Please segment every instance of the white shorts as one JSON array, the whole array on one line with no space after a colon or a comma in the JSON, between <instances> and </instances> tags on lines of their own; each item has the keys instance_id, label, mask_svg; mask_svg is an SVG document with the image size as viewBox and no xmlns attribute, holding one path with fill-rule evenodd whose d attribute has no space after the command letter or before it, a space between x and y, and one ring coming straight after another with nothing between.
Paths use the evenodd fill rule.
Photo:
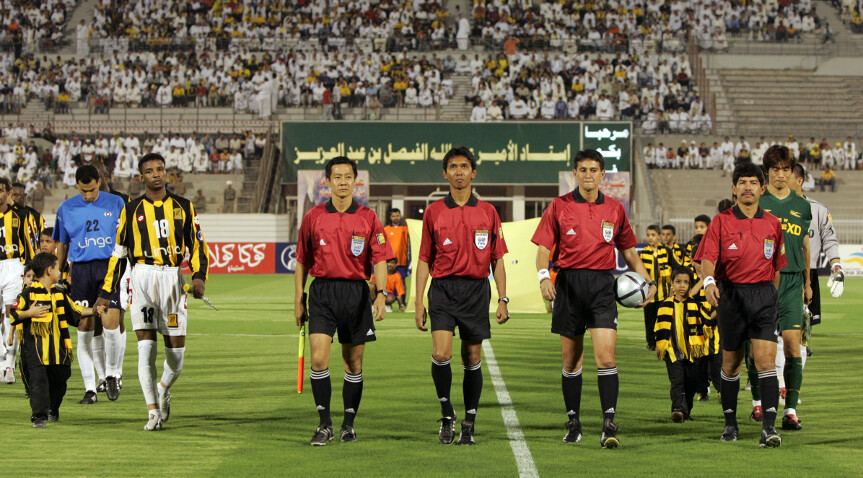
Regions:
<instances>
[{"instance_id":1,"label":"white shorts","mask_svg":"<svg viewBox=\"0 0 863 478\"><path fill-rule=\"evenodd\" d=\"M2 300L5 305L14 305L23 288L23 282L24 266L19 259L6 259L0 261L0 291L2 291Z\"/></svg>"},{"instance_id":2,"label":"white shorts","mask_svg":"<svg viewBox=\"0 0 863 478\"><path fill-rule=\"evenodd\" d=\"M185 336L187 327L187 294L183 291L184 279L178 267L172 267L137 264L133 267L131 274L131 301L129 305L132 323L134 330L157 330L161 334L167 336Z\"/></svg>"},{"instance_id":3,"label":"white shorts","mask_svg":"<svg viewBox=\"0 0 863 478\"><path fill-rule=\"evenodd\" d=\"M131 290L131 263L126 259L122 259L127 262L125 271L120 281L119 287L120 297L120 307L123 311L128 310L129 303L131 296L130 294Z\"/></svg>"}]
</instances>

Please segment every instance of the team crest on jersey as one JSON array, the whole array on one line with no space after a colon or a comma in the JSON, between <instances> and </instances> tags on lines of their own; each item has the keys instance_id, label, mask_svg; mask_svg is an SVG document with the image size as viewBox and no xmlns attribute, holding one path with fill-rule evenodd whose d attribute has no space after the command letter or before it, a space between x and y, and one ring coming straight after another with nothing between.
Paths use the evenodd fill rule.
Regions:
<instances>
[{"instance_id":1,"label":"team crest on jersey","mask_svg":"<svg viewBox=\"0 0 863 478\"><path fill-rule=\"evenodd\" d=\"M376 238L379 245L383 245L386 242L384 234L380 233L376 235Z\"/></svg>"},{"instance_id":2,"label":"team crest on jersey","mask_svg":"<svg viewBox=\"0 0 863 478\"><path fill-rule=\"evenodd\" d=\"M478 249L483 250L486 248L489 242L489 230L475 230L475 244Z\"/></svg>"},{"instance_id":3,"label":"team crest on jersey","mask_svg":"<svg viewBox=\"0 0 863 478\"><path fill-rule=\"evenodd\" d=\"M351 251L353 255L358 257L364 250L365 242L365 238L362 236L352 236L351 245Z\"/></svg>"},{"instance_id":4,"label":"team crest on jersey","mask_svg":"<svg viewBox=\"0 0 863 478\"><path fill-rule=\"evenodd\" d=\"M182 217L183 213L182 209L178 208L174 208L173 210L173 214L175 218L178 217Z\"/></svg>"},{"instance_id":5,"label":"team crest on jersey","mask_svg":"<svg viewBox=\"0 0 863 478\"><path fill-rule=\"evenodd\" d=\"M775 241L771 239L765 239L764 241L763 252L766 259L770 260L773 256L775 249Z\"/></svg>"},{"instance_id":6,"label":"team crest on jersey","mask_svg":"<svg viewBox=\"0 0 863 478\"><path fill-rule=\"evenodd\" d=\"M614 227L615 227L614 223L606 221L602 221L602 229L603 239L607 242L611 242L614 234Z\"/></svg>"},{"instance_id":7,"label":"team crest on jersey","mask_svg":"<svg viewBox=\"0 0 863 478\"><path fill-rule=\"evenodd\" d=\"M13 218L12 221L12 228L18 228L20 224L19 219L15 218Z\"/></svg>"}]
</instances>

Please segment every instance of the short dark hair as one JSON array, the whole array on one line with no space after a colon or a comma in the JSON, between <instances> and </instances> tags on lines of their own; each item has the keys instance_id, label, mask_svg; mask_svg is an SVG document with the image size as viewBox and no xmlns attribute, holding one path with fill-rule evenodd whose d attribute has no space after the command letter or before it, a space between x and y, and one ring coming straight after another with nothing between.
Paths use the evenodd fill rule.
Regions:
<instances>
[{"instance_id":1,"label":"short dark hair","mask_svg":"<svg viewBox=\"0 0 863 478\"><path fill-rule=\"evenodd\" d=\"M605 170L605 164L603 156L598 151L591 149L587 149L576 152L573 158L573 168L577 169L579 163L583 161L589 161L587 160L597 161L600 165L601 169Z\"/></svg>"},{"instance_id":2,"label":"short dark hair","mask_svg":"<svg viewBox=\"0 0 863 478\"><path fill-rule=\"evenodd\" d=\"M720 200L717 206L717 209L720 213L730 208L734 205L734 201L731 199L726 198L721 200Z\"/></svg>"},{"instance_id":3,"label":"short dark hair","mask_svg":"<svg viewBox=\"0 0 863 478\"><path fill-rule=\"evenodd\" d=\"M33 257L29 264L34 273L34 277L38 278L44 276L48 268L56 266L58 261L57 256L51 253L39 253Z\"/></svg>"},{"instance_id":4,"label":"short dark hair","mask_svg":"<svg viewBox=\"0 0 863 478\"><path fill-rule=\"evenodd\" d=\"M393 213L397 213L401 214L401 213L400 209L396 208L392 208L388 210L387 216L391 215Z\"/></svg>"},{"instance_id":5,"label":"short dark hair","mask_svg":"<svg viewBox=\"0 0 863 478\"><path fill-rule=\"evenodd\" d=\"M702 215L699 215L694 218L694 222L703 222L708 225L710 224L711 220L709 216L705 214L700 214Z\"/></svg>"},{"instance_id":6,"label":"short dark hair","mask_svg":"<svg viewBox=\"0 0 863 478\"><path fill-rule=\"evenodd\" d=\"M670 230L674 236L675 234L676 236L676 229L673 225L667 224L662 226L662 230Z\"/></svg>"},{"instance_id":7,"label":"short dark hair","mask_svg":"<svg viewBox=\"0 0 863 478\"><path fill-rule=\"evenodd\" d=\"M804 167L800 164L796 163L792 169L793 174L799 178L803 178L805 181L806 177L806 171Z\"/></svg>"},{"instance_id":8,"label":"short dark hair","mask_svg":"<svg viewBox=\"0 0 863 478\"><path fill-rule=\"evenodd\" d=\"M4 177L0 177L0 183L4 186L6 191L11 191L11 184L8 178Z\"/></svg>"},{"instance_id":9,"label":"short dark hair","mask_svg":"<svg viewBox=\"0 0 863 478\"><path fill-rule=\"evenodd\" d=\"M677 276L682 274L687 276L690 282L690 288L692 287L694 278L693 277L693 273L691 269L687 267L677 266L672 271L671 278L672 282Z\"/></svg>"},{"instance_id":10,"label":"short dark hair","mask_svg":"<svg viewBox=\"0 0 863 478\"><path fill-rule=\"evenodd\" d=\"M26 189L26 187L23 183L19 182L13 182L10 189L13 188L19 188Z\"/></svg>"},{"instance_id":11,"label":"short dark hair","mask_svg":"<svg viewBox=\"0 0 863 478\"><path fill-rule=\"evenodd\" d=\"M788 147L779 144L768 147L763 156L763 161L764 167L768 170L772 168L777 168L782 166L786 166L793 169L796 163L796 159Z\"/></svg>"},{"instance_id":12,"label":"short dark hair","mask_svg":"<svg viewBox=\"0 0 863 478\"><path fill-rule=\"evenodd\" d=\"M89 183L95 180L98 181L102 177L95 166L88 164L79 167L75 173L76 183L85 184Z\"/></svg>"},{"instance_id":13,"label":"short dark hair","mask_svg":"<svg viewBox=\"0 0 863 478\"><path fill-rule=\"evenodd\" d=\"M52 237L53 235L54 228L52 227L45 227L40 233L40 235L49 236L47 237Z\"/></svg>"},{"instance_id":14,"label":"short dark hair","mask_svg":"<svg viewBox=\"0 0 863 478\"><path fill-rule=\"evenodd\" d=\"M650 224L652 225L648 225L646 229L648 231L654 231L658 233L659 233L660 230L658 225L654 224Z\"/></svg>"},{"instance_id":15,"label":"short dark hair","mask_svg":"<svg viewBox=\"0 0 863 478\"><path fill-rule=\"evenodd\" d=\"M138 170L140 174L142 171L143 165L150 161L161 161L165 166L166 164L165 158L161 154L157 153L148 153L140 158L138 162Z\"/></svg>"},{"instance_id":16,"label":"short dark hair","mask_svg":"<svg viewBox=\"0 0 863 478\"><path fill-rule=\"evenodd\" d=\"M765 180L763 170L758 166L750 162L743 162L734 168L732 178L732 184L736 185L738 181L741 177L754 177L758 179L760 185L764 186Z\"/></svg>"},{"instance_id":17,"label":"short dark hair","mask_svg":"<svg viewBox=\"0 0 863 478\"><path fill-rule=\"evenodd\" d=\"M466 158L470 162L472 170L476 170L477 166L476 160L473 154L470 149L465 146L458 146L450 149L443 158L442 167L443 170L446 171L450 159L457 156L461 156Z\"/></svg>"},{"instance_id":18,"label":"short dark hair","mask_svg":"<svg viewBox=\"0 0 863 478\"><path fill-rule=\"evenodd\" d=\"M352 168L354 176L355 178L358 173L357 166L356 162L344 156L338 156L329 160L325 167L326 180L330 178L332 173L332 169L334 165L349 164Z\"/></svg>"}]
</instances>

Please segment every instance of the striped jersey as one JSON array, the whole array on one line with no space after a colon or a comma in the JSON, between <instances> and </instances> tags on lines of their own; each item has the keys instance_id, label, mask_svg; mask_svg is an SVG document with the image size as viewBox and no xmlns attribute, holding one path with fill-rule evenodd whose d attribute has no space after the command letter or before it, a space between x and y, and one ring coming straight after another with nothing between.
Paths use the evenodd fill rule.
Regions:
<instances>
[{"instance_id":1,"label":"striped jersey","mask_svg":"<svg viewBox=\"0 0 863 478\"><path fill-rule=\"evenodd\" d=\"M188 265L193 274L193 279L206 280L210 261L209 252L193 206L189 200L168 192L163 200L152 201L144 195L128 202L120 213L114 251L110 260L101 295L107 297L117 287L124 268L122 259L128 257L132 264L141 264L180 267L188 251Z\"/></svg>"},{"instance_id":2,"label":"striped jersey","mask_svg":"<svg viewBox=\"0 0 863 478\"><path fill-rule=\"evenodd\" d=\"M28 262L34 256L34 242L30 234L30 216L27 211L14 205L9 205L0 218L2 218L2 223L0 223L0 243L3 247L0 250L0 260L11 259L19 259L24 263Z\"/></svg>"},{"instance_id":3,"label":"striped jersey","mask_svg":"<svg viewBox=\"0 0 863 478\"><path fill-rule=\"evenodd\" d=\"M657 292L652 302L661 302L670 296L671 292L671 277L672 269L676 264L667 247L659 245L655 250L652 246L646 245L639 255L648 273L649 277L657 283Z\"/></svg>"},{"instance_id":4,"label":"striped jersey","mask_svg":"<svg viewBox=\"0 0 863 478\"><path fill-rule=\"evenodd\" d=\"M77 323L83 308L70 299L63 288L52 287L50 291L38 281L34 281L22 291L11 311L11 322L12 326L23 325L22 337L25 342L34 342L35 348L39 361L44 365L52 365L71 364L73 360L72 345L68 328L68 322ZM24 311L37 304L42 305L49 305L52 309L45 316L22 319L19 318L19 311Z\"/></svg>"}]
</instances>

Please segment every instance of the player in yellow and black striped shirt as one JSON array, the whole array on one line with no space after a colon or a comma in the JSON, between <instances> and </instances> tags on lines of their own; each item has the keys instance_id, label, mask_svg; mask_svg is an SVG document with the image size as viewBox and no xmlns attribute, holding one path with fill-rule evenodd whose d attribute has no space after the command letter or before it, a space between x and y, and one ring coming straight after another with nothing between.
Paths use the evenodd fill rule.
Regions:
<instances>
[{"instance_id":1,"label":"player in yellow and black striped shirt","mask_svg":"<svg viewBox=\"0 0 863 478\"><path fill-rule=\"evenodd\" d=\"M195 298L203 298L210 260L208 250L192 204L189 200L169 193L166 188L165 160L160 154L150 153L139 159L138 167L146 194L127 203L120 214L115 247L96 307L108 304L110 294L118 288L123 269L124 260L127 256L132 264L131 281L132 289L131 320L138 339L139 363L148 363L149 367L139 368L139 376L148 410L148 420L145 430L159 430L169 417L171 396L168 391L182 370L185 347L187 299L180 267L187 251L189 255L188 263L193 275L191 290ZM160 381L156 385L156 331L165 336L165 368Z\"/></svg>"},{"instance_id":2,"label":"player in yellow and black striped shirt","mask_svg":"<svg viewBox=\"0 0 863 478\"><path fill-rule=\"evenodd\" d=\"M0 295L6 311L2 329L2 340L5 345L14 332L10 324L9 311L14 304L22 289L21 277L24 271L24 263L29 262L34 255L33 242L30 236L29 214L10 202L11 185L8 179L0 177ZM15 382L14 369L18 346L17 342L13 339L13 346L8 348L4 359L0 364L0 369L3 381L10 384Z\"/></svg>"},{"instance_id":3,"label":"player in yellow and black striped shirt","mask_svg":"<svg viewBox=\"0 0 863 478\"><path fill-rule=\"evenodd\" d=\"M645 306L643 310L645 327L645 336L648 350L655 350L656 346L654 330L659 304L671 295L671 284L670 275L673 267L678 265L676 259L664 245L660 239L660 231L658 225L649 225L646 231L647 246L643 248L639 255L649 276L657 285L657 291L652 301Z\"/></svg>"}]
</instances>

